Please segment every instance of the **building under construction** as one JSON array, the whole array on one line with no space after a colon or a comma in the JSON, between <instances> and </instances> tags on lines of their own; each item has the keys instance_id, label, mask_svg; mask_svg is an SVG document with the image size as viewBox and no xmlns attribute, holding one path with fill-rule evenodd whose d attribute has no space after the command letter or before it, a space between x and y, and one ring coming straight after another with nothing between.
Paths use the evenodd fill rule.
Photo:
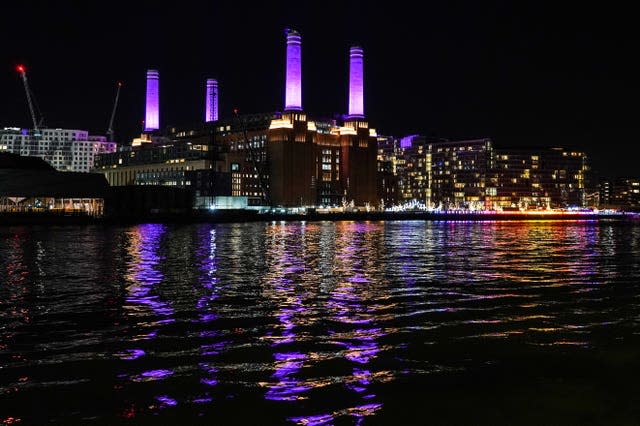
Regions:
<instances>
[{"instance_id":1,"label":"building under construction","mask_svg":"<svg viewBox=\"0 0 640 426\"><path fill-rule=\"evenodd\" d=\"M23 82L33 128L29 129L14 127L6 127L0 130L0 153L17 154L23 156L31 156L43 159L58 171L81 172L89 172L95 167L95 158L98 154L116 152L117 146L114 140L113 125L116 107L121 85L118 82L118 90L107 133L108 137L89 134L87 130L53 128L46 127L44 123L44 116L38 107L33 93L28 83L26 66L22 65L17 65L16 70L20 75Z\"/></svg>"}]
</instances>

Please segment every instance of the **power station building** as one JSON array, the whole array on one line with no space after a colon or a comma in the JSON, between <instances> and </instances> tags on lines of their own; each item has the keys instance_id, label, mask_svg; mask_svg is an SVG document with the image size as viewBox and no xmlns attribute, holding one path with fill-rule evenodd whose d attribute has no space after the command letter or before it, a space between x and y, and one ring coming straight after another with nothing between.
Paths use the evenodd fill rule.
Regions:
<instances>
[{"instance_id":1,"label":"power station building","mask_svg":"<svg viewBox=\"0 0 640 426\"><path fill-rule=\"evenodd\" d=\"M341 120L312 120L304 110L302 100L302 37L296 30L286 30L286 69L284 112L236 116L218 120L218 81L210 79L206 82L204 122L196 126L167 129L161 140L154 140L160 128L159 113L159 74L157 70L147 71L147 85L145 133L127 149L100 157L95 170L105 174L110 185L172 185L188 187L195 191L197 205L205 206L208 197L223 196L247 197L247 204L289 207L308 206L376 206L379 201L376 184L377 134L369 126L364 113L364 57L362 48L354 45L349 52L349 93L348 114Z\"/></svg>"},{"instance_id":2,"label":"power station building","mask_svg":"<svg viewBox=\"0 0 640 426\"><path fill-rule=\"evenodd\" d=\"M321 206L388 207L401 204L422 208L454 209L459 208L483 209L542 208L586 205L589 167L585 153L556 148L508 149L495 147L489 138L453 141L415 135L399 138L379 136L369 125L364 108L364 53L362 47L354 46L349 49L349 92L347 113L339 119L313 119L304 109L302 67L302 35L294 30L286 30L286 67L283 111L220 118L218 80L208 78L204 83L204 116L200 123L191 126L162 128L160 118L160 72L148 69L145 105L145 132L128 147L97 157L96 171L103 172L111 186L145 185L182 187L192 190L197 208L214 208L221 205L246 206L298 207Z\"/></svg>"}]
</instances>

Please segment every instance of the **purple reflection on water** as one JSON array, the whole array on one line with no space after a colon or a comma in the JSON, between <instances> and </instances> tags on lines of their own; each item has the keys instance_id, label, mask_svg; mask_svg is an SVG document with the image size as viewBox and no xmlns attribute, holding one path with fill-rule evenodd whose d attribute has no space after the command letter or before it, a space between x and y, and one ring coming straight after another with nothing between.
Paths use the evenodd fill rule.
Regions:
<instances>
[{"instance_id":1,"label":"purple reflection on water","mask_svg":"<svg viewBox=\"0 0 640 426\"><path fill-rule=\"evenodd\" d=\"M141 357L145 355L146 354L144 350L140 349L130 349L126 351L126 352L118 354L122 360L133 360Z\"/></svg>"},{"instance_id":2,"label":"purple reflection on water","mask_svg":"<svg viewBox=\"0 0 640 426\"><path fill-rule=\"evenodd\" d=\"M303 398L299 395L309 390L310 386L303 385L299 379L295 378L295 374L302 368L308 355L296 352L283 353L279 352L273 354L276 361L276 368L271 377L278 381L271 386L265 395L265 399L270 400L295 400ZM291 330L293 327L293 323L285 325L286 332L282 334L287 336L285 339L274 342L274 345L279 345L293 341L295 336ZM280 316L281 321L285 320L290 322L290 316L284 319Z\"/></svg>"},{"instance_id":3,"label":"purple reflection on water","mask_svg":"<svg viewBox=\"0 0 640 426\"><path fill-rule=\"evenodd\" d=\"M207 313L200 315L200 320L203 322L210 322L215 320L218 319L218 315L217 315L213 313Z\"/></svg>"},{"instance_id":4,"label":"purple reflection on water","mask_svg":"<svg viewBox=\"0 0 640 426\"><path fill-rule=\"evenodd\" d=\"M217 355L221 353L225 348L225 347L228 342L226 341L221 341L219 342L212 343L210 344L206 344L201 346L201 351L202 355Z\"/></svg>"},{"instance_id":5,"label":"purple reflection on water","mask_svg":"<svg viewBox=\"0 0 640 426\"><path fill-rule=\"evenodd\" d=\"M291 302L288 306L284 307L277 317L281 324L284 331L282 334L282 338L275 341L273 345L279 345L294 342L296 335L293 330L296 325L294 321L296 315L301 313L305 310L298 298Z\"/></svg>"},{"instance_id":6,"label":"purple reflection on water","mask_svg":"<svg viewBox=\"0 0 640 426\"><path fill-rule=\"evenodd\" d=\"M158 224L146 224L135 227L130 234L131 240L128 250L131 258L127 278L130 283L126 300L128 313L132 320L138 320L143 327L156 326L174 322L174 318L169 318L174 312L170 305L161 299L157 292L157 286L165 279L159 268L162 258L160 254L160 245L162 237L166 229L164 225ZM127 375L132 382L143 382L164 380L174 374L173 370L165 369L146 370L138 375ZM145 349L133 348L125 352L121 358L128 361L134 360L146 355ZM175 405L178 403L167 396L160 396L155 398L162 403L157 409ZM137 338L148 341L157 337L160 328L156 328ZM160 317L155 322L153 316ZM149 312L153 315L150 319Z\"/></svg>"},{"instance_id":7,"label":"purple reflection on water","mask_svg":"<svg viewBox=\"0 0 640 426\"><path fill-rule=\"evenodd\" d=\"M382 407L382 403L370 403L336 411L330 414L324 414L308 416L290 417L287 419L300 425L320 425L331 424L334 419L340 416L350 415L351 416L356 417L356 424L361 425L364 417L373 415Z\"/></svg>"},{"instance_id":8,"label":"purple reflection on water","mask_svg":"<svg viewBox=\"0 0 640 426\"><path fill-rule=\"evenodd\" d=\"M209 386L214 386L218 384L218 380L214 379L201 379L200 382ZM211 371L216 371L212 369Z\"/></svg>"},{"instance_id":9,"label":"purple reflection on water","mask_svg":"<svg viewBox=\"0 0 640 426\"><path fill-rule=\"evenodd\" d=\"M372 378L372 374L369 370L354 368L353 371L353 378L356 380L347 384L347 387L354 391L358 393L363 393L368 391L368 387L371 383ZM372 394L362 396L363 399L370 399L376 396Z\"/></svg>"},{"instance_id":10,"label":"purple reflection on water","mask_svg":"<svg viewBox=\"0 0 640 426\"><path fill-rule=\"evenodd\" d=\"M599 250L598 239L598 228L592 226L581 227L581 231L579 236L583 243L586 252L585 257L587 265L583 268L579 268L580 272L580 275L590 276L594 277L597 273L597 268L598 264L597 260L601 254Z\"/></svg>"},{"instance_id":11,"label":"purple reflection on water","mask_svg":"<svg viewBox=\"0 0 640 426\"><path fill-rule=\"evenodd\" d=\"M290 417L289 420L295 423L307 426L317 426L329 424L334 418L334 415L324 414L320 415L297 417Z\"/></svg>"},{"instance_id":12,"label":"purple reflection on water","mask_svg":"<svg viewBox=\"0 0 640 426\"><path fill-rule=\"evenodd\" d=\"M158 254L160 244L160 240L165 231L165 226L160 224L145 224L137 227L137 233L132 242L134 245L131 250L134 258L132 269L132 281L135 283L130 287L127 302L136 305L140 305L148 307L157 315L162 316L169 316L173 314L173 309L156 294L151 293L155 286L160 283L164 277L158 268L161 258ZM162 323L173 322L174 320L170 318L166 318L157 322Z\"/></svg>"},{"instance_id":13,"label":"purple reflection on water","mask_svg":"<svg viewBox=\"0 0 640 426\"><path fill-rule=\"evenodd\" d=\"M307 354L292 351L288 353L285 349L287 345L295 342L297 337L295 331L297 317L306 310L302 302L302 296L294 291L295 282L291 277L298 278L300 272L305 270L304 260L299 256L303 249L296 238L294 245L288 239L290 229L295 229L298 236L299 228L289 228L285 226L277 229L282 231L275 235L282 242L277 249L273 251L274 257L271 267L273 275L269 277L269 283L272 287L274 297L281 299L280 310L276 316L280 323L281 337L274 339L272 345L279 350L274 352L275 370L271 377L276 383L270 384L265 396L267 400L290 401L303 399L302 394L310 389L310 385L305 385L303 381L296 377L297 372L302 369L307 358ZM304 227L301 232L304 234Z\"/></svg>"},{"instance_id":14,"label":"purple reflection on water","mask_svg":"<svg viewBox=\"0 0 640 426\"><path fill-rule=\"evenodd\" d=\"M289 401L302 399L300 394L309 390L310 386L305 385L299 380L292 376L302 368L306 355L294 353L287 353L285 354L274 354L282 360L276 363L276 372L271 376L279 380L276 384L272 385L265 395L265 399L270 400L274 400Z\"/></svg>"},{"instance_id":15,"label":"purple reflection on water","mask_svg":"<svg viewBox=\"0 0 640 426\"><path fill-rule=\"evenodd\" d=\"M153 370L146 371L140 374L140 379L138 380L144 381L157 380L161 380L173 375L173 371L165 369L159 369Z\"/></svg>"},{"instance_id":16,"label":"purple reflection on water","mask_svg":"<svg viewBox=\"0 0 640 426\"><path fill-rule=\"evenodd\" d=\"M374 379L374 375L369 368L364 368L381 352L376 340L384 335L383 329L374 326L375 316L370 307L373 297L369 291L368 287L371 283L367 276L369 272L366 262L367 245L366 240L367 229L359 224L350 226L352 232L344 232L337 242L336 266L340 272L342 279L332 293L327 305L333 319L342 324L341 330L356 323L359 327L346 331L332 332L333 342L345 348L343 357L359 366L352 369L352 375L344 380L345 388L352 390L362 401L369 401L376 396L369 389ZM383 405L371 402L366 404L345 409L334 415L348 415L360 418L373 413Z\"/></svg>"},{"instance_id":17,"label":"purple reflection on water","mask_svg":"<svg viewBox=\"0 0 640 426\"><path fill-rule=\"evenodd\" d=\"M361 417L371 415L376 411L382 407L382 403L369 403L371 404L366 404L349 409L349 413L357 417Z\"/></svg>"},{"instance_id":18,"label":"purple reflection on water","mask_svg":"<svg viewBox=\"0 0 640 426\"><path fill-rule=\"evenodd\" d=\"M371 358L375 357L379 350L377 346L373 341L369 343L364 343L360 344L348 345L348 351L345 357L351 361L356 362L360 364L365 364L369 362Z\"/></svg>"},{"instance_id":19,"label":"purple reflection on water","mask_svg":"<svg viewBox=\"0 0 640 426\"><path fill-rule=\"evenodd\" d=\"M217 254L216 229L203 226L199 235L200 244L198 252L200 267L200 282L202 286L203 292L196 304L196 309L199 313L197 322L208 325L218 320L219 315L212 311L216 300L219 296L219 280L217 276ZM199 382L208 387L218 386L219 381L217 377L218 369L207 362L200 362L199 365L202 375ZM218 355L226 349L227 341L206 342L200 346L200 352L203 357L209 357ZM217 330L203 330L199 334L202 339L219 339L221 333ZM198 398L199 404L212 401L207 392L202 396Z\"/></svg>"},{"instance_id":20,"label":"purple reflection on water","mask_svg":"<svg viewBox=\"0 0 640 426\"><path fill-rule=\"evenodd\" d=\"M167 407L168 406L175 406L177 405L177 401L165 395L161 396L157 396L155 399L160 402L161 402L163 406Z\"/></svg>"}]
</instances>

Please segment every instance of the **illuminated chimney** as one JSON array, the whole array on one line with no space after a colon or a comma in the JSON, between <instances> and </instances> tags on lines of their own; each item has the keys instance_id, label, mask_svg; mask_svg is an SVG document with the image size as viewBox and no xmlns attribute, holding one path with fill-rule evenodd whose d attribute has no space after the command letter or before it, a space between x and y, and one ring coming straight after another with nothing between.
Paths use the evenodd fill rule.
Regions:
<instances>
[{"instance_id":1,"label":"illuminated chimney","mask_svg":"<svg viewBox=\"0 0 640 426\"><path fill-rule=\"evenodd\" d=\"M363 51L361 47L357 46L352 46L350 50L349 81L349 101L348 114L349 118L364 118L363 91Z\"/></svg>"},{"instance_id":2,"label":"illuminated chimney","mask_svg":"<svg viewBox=\"0 0 640 426\"><path fill-rule=\"evenodd\" d=\"M301 93L301 35L296 31L288 28L286 31L287 38L286 69L286 83L285 106L285 111L298 111L302 110Z\"/></svg>"},{"instance_id":3,"label":"illuminated chimney","mask_svg":"<svg viewBox=\"0 0 640 426\"><path fill-rule=\"evenodd\" d=\"M206 79L206 103L205 118L205 122L210 122L218 120L218 83L216 79Z\"/></svg>"},{"instance_id":4,"label":"illuminated chimney","mask_svg":"<svg viewBox=\"0 0 640 426\"><path fill-rule=\"evenodd\" d=\"M147 73L146 98L145 125L145 131L151 131L159 129L159 74L158 70L148 70Z\"/></svg>"}]
</instances>

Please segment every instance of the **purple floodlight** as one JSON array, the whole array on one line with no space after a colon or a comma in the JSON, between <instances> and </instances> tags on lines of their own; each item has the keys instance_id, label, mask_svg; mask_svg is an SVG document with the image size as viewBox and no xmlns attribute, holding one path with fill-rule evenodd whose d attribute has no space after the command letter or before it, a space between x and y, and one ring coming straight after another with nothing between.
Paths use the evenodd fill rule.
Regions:
<instances>
[{"instance_id":1,"label":"purple floodlight","mask_svg":"<svg viewBox=\"0 0 640 426\"><path fill-rule=\"evenodd\" d=\"M348 114L350 118L364 118L364 106L363 102L364 92L363 81L364 77L363 72L363 49L358 46L353 46L350 50L349 81L349 110Z\"/></svg>"},{"instance_id":2,"label":"purple floodlight","mask_svg":"<svg viewBox=\"0 0 640 426\"><path fill-rule=\"evenodd\" d=\"M301 35L296 31L288 28L286 31L287 40L286 67L286 82L285 105L285 110L294 110L298 111L302 110L301 93Z\"/></svg>"},{"instance_id":3,"label":"purple floodlight","mask_svg":"<svg viewBox=\"0 0 640 426\"><path fill-rule=\"evenodd\" d=\"M205 122L210 122L218 120L218 83L216 79L207 79L206 84L206 103Z\"/></svg>"},{"instance_id":4,"label":"purple floodlight","mask_svg":"<svg viewBox=\"0 0 640 426\"><path fill-rule=\"evenodd\" d=\"M420 135L409 135L400 139L400 147L404 149L406 148L410 148L413 146L413 142L415 138L419 136Z\"/></svg>"},{"instance_id":5,"label":"purple floodlight","mask_svg":"<svg viewBox=\"0 0 640 426\"><path fill-rule=\"evenodd\" d=\"M158 70L152 70L147 71L146 101L145 122L145 131L151 131L159 129L159 74Z\"/></svg>"}]
</instances>

